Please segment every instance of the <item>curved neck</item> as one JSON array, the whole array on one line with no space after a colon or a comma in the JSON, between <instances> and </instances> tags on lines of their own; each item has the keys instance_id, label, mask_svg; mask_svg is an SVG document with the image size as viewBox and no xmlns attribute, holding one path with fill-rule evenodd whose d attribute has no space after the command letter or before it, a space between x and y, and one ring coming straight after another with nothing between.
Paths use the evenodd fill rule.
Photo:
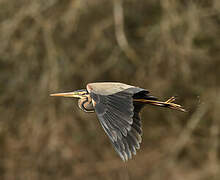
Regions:
<instances>
[{"instance_id":1,"label":"curved neck","mask_svg":"<svg viewBox=\"0 0 220 180\"><path fill-rule=\"evenodd\" d=\"M79 98L78 104L79 108L85 112L94 112L94 107L93 106L91 97L84 97L80 99Z\"/></svg>"}]
</instances>

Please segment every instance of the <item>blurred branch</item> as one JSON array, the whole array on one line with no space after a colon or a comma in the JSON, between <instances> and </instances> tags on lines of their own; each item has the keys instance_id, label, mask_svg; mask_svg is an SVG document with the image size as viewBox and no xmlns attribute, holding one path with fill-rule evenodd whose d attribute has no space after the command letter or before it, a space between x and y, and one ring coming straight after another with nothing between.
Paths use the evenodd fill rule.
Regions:
<instances>
[{"instance_id":1,"label":"blurred branch","mask_svg":"<svg viewBox=\"0 0 220 180\"><path fill-rule=\"evenodd\" d=\"M90 76L88 76L87 81L89 82L94 79L98 78L98 77L106 72L116 65L116 64L118 61L119 50L116 48L114 49L113 50L113 51L106 61L105 61L100 65L99 70L100 71L96 71L90 74Z\"/></svg>"},{"instance_id":2,"label":"blurred branch","mask_svg":"<svg viewBox=\"0 0 220 180\"><path fill-rule=\"evenodd\" d=\"M214 110L212 122L212 125L210 129L210 140L211 144L210 145L210 150L208 154L209 162L207 165L211 173L215 176L217 176L218 173L219 175L220 163L218 159L218 152L220 147L219 146L219 137L220 133L219 128L220 125L219 120L220 115L219 111L220 103L220 98L219 94L216 93L216 97L218 97L215 102L214 105Z\"/></svg>"},{"instance_id":3,"label":"blurred branch","mask_svg":"<svg viewBox=\"0 0 220 180\"><path fill-rule=\"evenodd\" d=\"M3 53L8 46L10 42L11 37L15 31L19 28L19 25L25 18L38 12L39 7L38 3L34 2L27 5L24 5L17 13L16 11L16 16L15 16L12 18L8 19L4 21L0 24L0 33L1 43L0 53ZM3 37L1 37L2 36L3 34Z\"/></svg>"},{"instance_id":4,"label":"blurred branch","mask_svg":"<svg viewBox=\"0 0 220 180\"><path fill-rule=\"evenodd\" d=\"M192 134L194 130L197 126L198 124L201 120L203 116L204 116L208 109L208 105L206 104L201 104L199 108L197 110L192 116L189 120L186 126L183 130L178 139L177 143L172 147L171 152L174 156L177 156L179 153L184 147L190 139Z\"/></svg>"},{"instance_id":5,"label":"blurred branch","mask_svg":"<svg viewBox=\"0 0 220 180\"><path fill-rule=\"evenodd\" d=\"M41 85L44 87L47 85L49 85L49 89L57 89L58 87L58 79L59 67L57 61L58 57L58 53L52 36L54 27L53 26L53 25L49 23L45 23L43 31L44 35L44 39L45 43L47 57L48 61L46 61L45 67L49 70L45 71L45 73L49 73L47 77L47 75L43 76L49 78Z\"/></svg>"},{"instance_id":6,"label":"blurred branch","mask_svg":"<svg viewBox=\"0 0 220 180\"><path fill-rule=\"evenodd\" d=\"M65 13L62 17L63 20L65 24L65 31L64 35L67 37L68 37L70 33L75 32L77 29L78 22L80 15L86 8L85 9L86 1L84 0L72 0Z\"/></svg>"},{"instance_id":7,"label":"blurred branch","mask_svg":"<svg viewBox=\"0 0 220 180\"><path fill-rule=\"evenodd\" d=\"M220 4L220 0L209 1L186 1L182 2L173 0L153 1L130 1L116 0L112 1L104 0L67 0L63 1L55 0L9 0L0 0L1 4L0 23L0 77L1 85L0 112L1 116L0 127L0 179L55 179L144 179L152 180L165 179L173 180L192 179L219 179L219 135L220 131L219 116L220 101L217 86L219 86L219 28L218 15ZM150 109L142 114L144 137L142 147L135 157L126 164L122 162L108 142L97 120L95 115L87 114L79 110L76 101L48 98L49 90L54 91L62 84L62 89L81 87L86 83L95 79L110 81L116 79L123 82L132 82L137 85L154 89L156 94L165 89L167 93L177 91L188 105L194 109L196 96L200 96L206 103L202 105L191 114L186 114L182 116L177 113L170 114L177 125L172 127L166 120L170 117L162 116L160 111ZM139 27L148 26L138 36L139 41L142 36L141 44L136 44L137 37L129 36L126 24L134 23L135 31ZM122 75L121 66L127 66ZM120 59L129 61L121 65ZM142 57L149 57L147 61L142 61ZM142 64L135 73L136 66ZM119 176L127 173L127 177ZM152 22L145 22L149 18Z\"/></svg>"},{"instance_id":8,"label":"blurred branch","mask_svg":"<svg viewBox=\"0 0 220 180\"><path fill-rule=\"evenodd\" d=\"M131 62L131 63L135 65L139 65L140 63L140 59L133 48L130 46L127 40L124 29L124 18L122 2L124 0L115 0L113 1L114 11L114 15L115 29L116 39L118 43L119 46Z\"/></svg>"},{"instance_id":9,"label":"blurred branch","mask_svg":"<svg viewBox=\"0 0 220 180\"><path fill-rule=\"evenodd\" d=\"M176 166L175 159L180 152L186 145L189 142L193 132L202 118L208 110L209 105L203 103L191 117L188 122L186 126L180 134L179 138L177 138L177 142L169 149L166 156L163 156L159 165L157 168L154 168L155 173L153 173L154 178L157 179L161 177L165 176L165 175L167 171L172 172L173 170ZM186 179L177 173L172 173L173 179ZM202 173L198 173L198 179L205 174L207 174L208 173L203 171ZM155 172L158 171L158 168L161 168L160 175Z\"/></svg>"},{"instance_id":10,"label":"blurred branch","mask_svg":"<svg viewBox=\"0 0 220 180\"><path fill-rule=\"evenodd\" d=\"M102 21L96 24L91 31L91 35L88 37L90 37L86 44L86 46L83 51L83 53L78 53L75 59L74 60L75 63L72 65L74 65L73 69L76 71L74 72L81 75L84 73L84 69L81 68L81 66L87 63L89 55L93 52L94 52L96 48L99 44L99 40L103 37L103 31L107 28L109 28L112 24L112 20L109 18L107 18Z\"/></svg>"}]
</instances>

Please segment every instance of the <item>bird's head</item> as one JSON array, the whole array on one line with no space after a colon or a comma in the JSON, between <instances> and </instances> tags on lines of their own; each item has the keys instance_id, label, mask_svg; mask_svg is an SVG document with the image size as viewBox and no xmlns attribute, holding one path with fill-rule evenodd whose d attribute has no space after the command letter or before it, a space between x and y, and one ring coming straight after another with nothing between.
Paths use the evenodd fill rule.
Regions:
<instances>
[{"instance_id":1,"label":"bird's head","mask_svg":"<svg viewBox=\"0 0 220 180\"><path fill-rule=\"evenodd\" d=\"M82 90L77 90L72 92L60 93L50 94L50 96L56 96L67 97L74 98L78 98L82 99L83 98L88 97L89 94L87 90L85 89L80 89Z\"/></svg>"}]
</instances>

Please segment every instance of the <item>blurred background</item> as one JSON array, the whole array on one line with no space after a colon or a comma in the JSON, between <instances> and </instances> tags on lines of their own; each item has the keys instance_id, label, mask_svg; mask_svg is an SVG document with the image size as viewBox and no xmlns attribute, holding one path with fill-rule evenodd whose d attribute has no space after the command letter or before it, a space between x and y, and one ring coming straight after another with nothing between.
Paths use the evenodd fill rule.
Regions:
<instances>
[{"instance_id":1,"label":"blurred background","mask_svg":"<svg viewBox=\"0 0 220 180\"><path fill-rule=\"evenodd\" d=\"M220 124L219 120L220 112L220 0L212 0L91 0L0 0L0 140L0 179L13 180L36 180L103 179L140 179L157 180L161 179L178 180L215 180L220 179ZM77 89L83 89L88 82L117 81L149 89L153 95L157 96L164 100L174 95L178 97L177 103L184 105L188 112L183 113L161 108L148 106L142 111L142 118L144 133L141 148L133 159L125 163L118 157L101 127L95 114L87 114L78 109L77 100L49 97L49 93L71 91Z\"/></svg>"}]
</instances>

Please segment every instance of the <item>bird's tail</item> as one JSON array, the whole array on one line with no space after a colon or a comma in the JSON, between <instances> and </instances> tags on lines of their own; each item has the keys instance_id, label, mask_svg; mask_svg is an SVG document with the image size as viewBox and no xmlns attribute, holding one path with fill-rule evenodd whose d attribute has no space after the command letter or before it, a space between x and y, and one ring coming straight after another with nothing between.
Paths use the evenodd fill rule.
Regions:
<instances>
[{"instance_id":1,"label":"bird's tail","mask_svg":"<svg viewBox=\"0 0 220 180\"><path fill-rule=\"evenodd\" d=\"M167 108L178 110L183 112L187 112L186 111L181 105L173 103L175 101L175 97L172 97L170 98L166 101L164 102L156 100L144 99L134 99L134 101L140 102L156 106L165 107L169 107Z\"/></svg>"}]
</instances>

